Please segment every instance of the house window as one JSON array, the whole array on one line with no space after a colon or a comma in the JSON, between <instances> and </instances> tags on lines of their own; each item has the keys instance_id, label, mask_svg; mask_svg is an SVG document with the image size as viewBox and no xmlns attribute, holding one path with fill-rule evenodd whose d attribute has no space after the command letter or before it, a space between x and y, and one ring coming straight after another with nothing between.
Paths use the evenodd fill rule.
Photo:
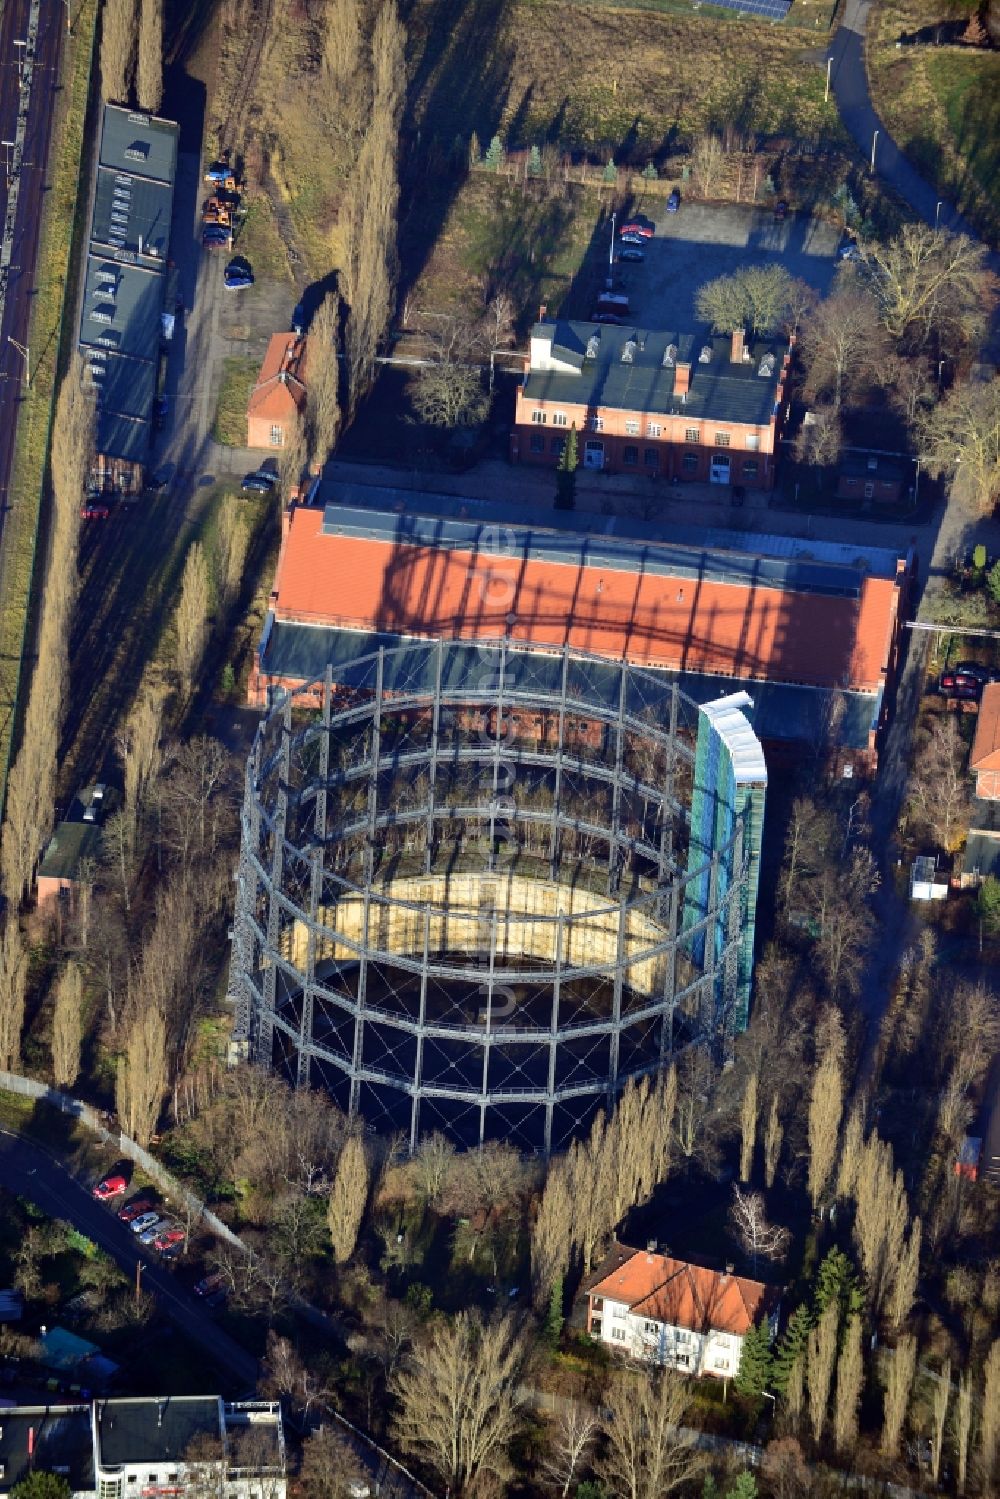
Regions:
<instances>
[{"instance_id":1,"label":"house window","mask_svg":"<svg viewBox=\"0 0 1000 1499\"><path fill-rule=\"evenodd\" d=\"M554 412L552 419L553 425L558 426L567 426L567 417L565 413L559 412Z\"/></svg>"},{"instance_id":2,"label":"house window","mask_svg":"<svg viewBox=\"0 0 1000 1499\"><path fill-rule=\"evenodd\" d=\"M659 454L658 449L646 447L644 454L644 463L646 467L653 468L658 468L659 464Z\"/></svg>"},{"instance_id":3,"label":"house window","mask_svg":"<svg viewBox=\"0 0 1000 1499\"><path fill-rule=\"evenodd\" d=\"M547 420L546 412L537 409L532 412L532 422L535 424L545 424Z\"/></svg>"},{"instance_id":4,"label":"house window","mask_svg":"<svg viewBox=\"0 0 1000 1499\"><path fill-rule=\"evenodd\" d=\"M283 428L278 424L272 424L270 430L270 446L279 447L283 445Z\"/></svg>"},{"instance_id":5,"label":"house window","mask_svg":"<svg viewBox=\"0 0 1000 1499\"><path fill-rule=\"evenodd\" d=\"M662 424L651 421L647 423L647 437L658 438L662 436Z\"/></svg>"},{"instance_id":6,"label":"house window","mask_svg":"<svg viewBox=\"0 0 1000 1499\"><path fill-rule=\"evenodd\" d=\"M594 1312L603 1310L603 1297L592 1297L592 1308ZM431 899L429 895L427 899Z\"/></svg>"},{"instance_id":7,"label":"house window","mask_svg":"<svg viewBox=\"0 0 1000 1499\"><path fill-rule=\"evenodd\" d=\"M612 1339L618 1341L622 1342L626 1341L626 1331L622 1328L614 1327L611 1332Z\"/></svg>"},{"instance_id":8,"label":"house window","mask_svg":"<svg viewBox=\"0 0 1000 1499\"><path fill-rule=\"evenodd\" d=\"M613 1317L617 1319L625 1319L627 1315L627 1307L620 1305L614 1305L612 1311Z\"/></svg>"},{"instance_id":9,"label":"house window","mask_svg":"<svg viewBox=\"0 0 1000 1499\"><path fill-rule=\"evenodd\" d=\"M715 442L717 446L724 447L728 447L730 444L730 434L726 432L717 432L715 435Z\"/></svg>"},{"instance_id":10,"label":"house window","mask_svg":"<svg viewBox=\"0 0 1000 1499\"><path fill-rule=\"evenodd\" d=\"M689 443L696 444L700 441L699 429L690 428L685 430L685 441Z\"/></svg>"},{"instance_id":11,"label":"house window","mask_svg":"<svg viewBox=\"0 0 1000 1499\"><path fill-rule=\"evenodd\" d=\"M530 448L533 453L544 453L545 447L545 440L542 434L532 433L530 441Z\"/></svg>"},{"instance_id":12,"label":"house window","mask_svg":"<svg viewBox=\"0 0 1000 1499\"><path fill-rule=\"evenodd\" d=\"M640 426L637 419L625 419L624 428L626 435L639 435Z\"/></svg>"},{"instance_id":13,"label":"house window","mask_svg":"<svg viewBox=\"0 0 1000 1499\"><path fill-rule=\"evenodd\" d=\"M550 449L552 454L557 457L562 455L566 445L566 439L559 436L551 438Z\"/></svg>"},{"instance_id":14,"label":"house window","mask_svg":"<svg viewBox=\"0 0 1000 1499\"><path fill-rule=\"evenodd\" d=\"M714 1369L722 1371L728 1371L730 1368L730 1361L727 1359L717 1359L714 1362Z\"/></svg>"},{"instance_id":15,"label":"house window","mask_svg":"<svg viewBox=\"0 0 1000 1499\"><path fill-rule=\"evenodd\" d=\"M742 475L744 479L756 479L758 472L758 464L757 460L745 460L742 467Z\"/></svg>"},{"instance_id":16,"label":"house window","mask_svg":"<svg viewBox=\"0 0 1000 1499\"><path fill-rule=\"evenodd\" d=\"M644 1323L644 1329L646 1333L655 1334L658 1332L658 1324L654 1321L646 1320Z\"/></svg>"},{"instance_id":17,"label":"house window","mask_svg":"<svg viewBox=\"0 0 1000 1499\"><path fill-rule=\"evenodd\" d=\"M698 467L698 459L697 455L685 453L683 457L682 464L684 472L689 473L696 472Z\"/></svg>"},{"instance_id":18,"label":"house window","mask_svg":"<svg viewBox=\"0 0 1000 1499\"><path fill-rule=\"evenodd\" d=\"M638 464L639 450L637 446L628 445L623 448L623 464L634 466Z\"/></svg>"},{"instance_id":19,"label":"house window","mask_svg":"<svg viewBox=\"0 0 1000 1499\"><path fill-rule=\"evenodd\" d=\"M604 420L602 416L594 414L589 417L588 424L591 431L602 431L604 427Z\"/></svg>"},{"instance_id":20,"label":"house window","mask_svg":"<svg viewBox=\"0 0 1000 1499\"><path fill-rule=\"evenodd\" d=\"M864 488L864 498L869 499L874 497L874 482L866 482Z\"/></svg>"},{"instance_id":21,"label":"house window","mask_svg":"<svg viewBox=\"0 0 1000 1499\"><path fill-rule=\"evenodd\" d=\"M759 434L755 433L746 433L745 443L746 449L750 451L757 451L759 448Z\"/></svg>"}]
</instances>

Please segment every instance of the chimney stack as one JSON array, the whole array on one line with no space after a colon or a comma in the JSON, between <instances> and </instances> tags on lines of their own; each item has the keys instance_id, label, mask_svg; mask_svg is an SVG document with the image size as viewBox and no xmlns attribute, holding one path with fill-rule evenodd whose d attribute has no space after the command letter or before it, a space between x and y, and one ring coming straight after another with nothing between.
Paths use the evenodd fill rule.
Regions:
<instances>
[{"instance_id":1,"label":"chimney stack","mask_svg":"<svg viewBox=\"0 0 1000 1499\"><path fill-rule=\"evenodd\" d=\"M674 396L686 396L690 387L691 363L678 361L675 365L674 390Z\"/></svg>"},{"instance_id":2,"label":"chimney stack","mask_svg":"<svg viewBox=\"0 0 1000 1499\"><path fill-rule=\"evenodd\" d=\"M741 327L732 331L731 338L731 362L735 364L742 364L744 357L744 329Z\"/></svg>"}]
</instances>

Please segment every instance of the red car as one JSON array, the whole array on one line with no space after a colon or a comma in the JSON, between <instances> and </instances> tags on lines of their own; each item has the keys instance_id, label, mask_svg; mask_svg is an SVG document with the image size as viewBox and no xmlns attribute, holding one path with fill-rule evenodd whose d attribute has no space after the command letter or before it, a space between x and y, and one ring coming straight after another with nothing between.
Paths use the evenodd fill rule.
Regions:
<instances>
[{"instance_id":1,"label":"red car","mask_svg":"<svg viewBox=\"0 0 1000 1499\"><path fill-rule=\"evenodd\" d=\"M621 235L637 235L645 239L652 238L655 232L653 227L640 221L630 221L623 226L619 231Z\"/></svg>"},{"instance_id":2,"label":"red car","mask_svg":"<svg viewBox=\"0 0 1000 1499\"><path fill-rule=\"evenodd\" d=\"M121 1221L128 1223L144 1213L149 1212L153 1206L152 1201L142 1198L133 1200L122 1207L117 1215Z\"/></svg>"},{"instance_id":3,"label":"red car","mask_svg":"<svg viewBox=\"0 0 1000 1499\"><path fill-rule=\"evenodd\" d=\"M82 520L107 520L110 516L110 507L105 504L88 502L81 507L80 515Z\"/></svg>"},{"instance_id":4,"label":"red car","mask_svg":"<svg viewBox=\"0 0 1000 1499\"><path fill-rule=\"evenodd\" d=\"M169 1250L175 1246L179 1246L184 1243L185 1235L184 1230L177 1226L171 1226L153 1240L153 1247L155 1251L162 1252Z\"/></svg>"},{"instance_id":5,"label":"red car","mask_svg":"<svg viewBox=\"0 0 1000 1499\"><path fill-rule=\"evenodd\" d=\"M127 1189L128 1184L125 1177L120 1175L114 1175L103 1178L93 1189L93 1197L100 1201L107 1201L124 1193Z\"/></svg>"}]
</instances>

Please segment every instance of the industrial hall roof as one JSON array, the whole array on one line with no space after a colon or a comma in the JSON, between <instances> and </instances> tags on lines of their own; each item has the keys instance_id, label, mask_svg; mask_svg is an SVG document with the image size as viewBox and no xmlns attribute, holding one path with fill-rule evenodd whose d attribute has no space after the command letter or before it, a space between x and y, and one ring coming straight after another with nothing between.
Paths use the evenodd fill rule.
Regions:
<instances>
[{"instance_id":1,"label":"industrial hall roof","mask_svg":"<svg viewBox=\"0 0 1000 1499\"><path fill-rule=\"evenodd\" d=\"M897 576L876 576L864 565L800 556L779 558L723 547L576 535L562 530L507 524L500 510L495 524L328 507L299 506L291 512L272 596L275 620L423 638L501 637L545 650L571 649L677 672L881 692L899 596Z\"/></svg>"},{"instance_id":2,"label":"industrial hall roof","mask_svg":"<svg viewBox=\"0 0 1000 1499\"><path fill-rule=\"evenodd\" d=\"M532 332L530 366L524 374L524 400L646 413L673 414L760 426L771 423L788 346L783 340L755 338L747 341L748 360L733 364L730 338L715 337L706 329L699 333L645 330L639 322L624 326L564 321L536 324ZM690 365L690 384L685 396L675 395L678 363Z\"/></svg>"}]
</instances>

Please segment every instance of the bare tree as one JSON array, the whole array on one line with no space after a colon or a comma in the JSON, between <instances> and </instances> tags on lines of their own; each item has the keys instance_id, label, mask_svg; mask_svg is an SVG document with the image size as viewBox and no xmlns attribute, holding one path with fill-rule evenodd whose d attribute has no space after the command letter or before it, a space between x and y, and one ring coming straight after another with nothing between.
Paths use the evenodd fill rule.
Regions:
<instances>
[{"instance_id":1,"label":"bare tree","mask_svg":"<svg viewBox=\"0 0 1000 1499\"><path fill-rule=\"evenodd\" d=\"M824 470L838 462L843 444L843 431L839 412L831 405L820 405L807 412L795 439L794 448L795 459L801 464L813 466L820 481Z\"/></svg>"},{"instance_id":2,"label":"bare tree","mask_svg":"<svg viewBox=\"0 0 1000 1499\"><path fill-rule=\"evenodd\" d=\"M909 802L918 819L946 852L953 852L964 836L971 797L969 777L966 768L967 750L953 715L941 714L932 719L919 744L909 782Z\"/></svg>"},{"instance_id":3,"label":"bare tree","mask_svg":"<svg viewBox=\"0 0 1000 1499\"><path fill-rule=\"evenodd\" d=\"M339 295L333 290L326 294L310 325L308 349L308 395L306 417L308 440L308 462L311 471L317 471L334 450L340 426L339 373L339 351L341 308Z\"/></svg>"},{"instance_id":4,"label":"bare tree","mask_svg":"<svg viewBox=\"0 0 1000 1499\"><path fill-rule=\"evenodd\" d=\"M890 352L883 360L881 379L890 403L902 418L910 431L916 430L920 416L932 407L939 394L936 384L932 378L926 357L910 357Z\"/></svg>"},{"instance_id":5,"label":"bare tree","mask_svg":"<svg viewBox=\"0 0 1000 1499\"><path fill-rule=\"evenodd\" d=\"M779 326L786 317L793 280L782 266L774 264L767 266L746 266L728 275L717 278L699 288L696 298L698 315L710 323L714 330L723 333L749 329L755 333L768 332Z\"/></svg>"},{"instance_id":6,"label":"bare tree","mask_svg":"<svg viewBox=\"0 0 1000 1499\"><path fill-rule=\"evenodd\" d=\"M771 1098L771 1102L765 1134L764 1145L765 1187L769 1190L773 1187L780 1158L784 1132L780 1117L778 1095L774 1091Z\"/></svg>"},{"instance_id":7,"label":"bare tree","mask_svg":"<svg viewBox=\"0 0 1000 1499\"><path fill-rule=\"evenodd\" d=\"M444 1193L451 1173L454 1168L456 1154L454 1146L442 1132L433 1132L422 1139L410 1166L422 1196L427 1203L434 1205L440 1201Z\"/></svg>"},{"instance_id":8,"label":"bare tree","mask_svg":"<svg viewBox=\"0 0 1000 1499\"><path fill-rule=\"evenodd\" d=\"M190 691L196 676L208 638L209 592L208 570L203 547L197 540L189 547L182 578L181 591L175 615L176 645L176 664L181 683L186 691Z\"/></svg>"},{"instance_id":9,"label":"bare tree","mask_svg":"<svg viewBox=\"0 0 1000 1499\"><path fill-rule=\"evenodd\" d=\"M125 1051L119 1059L116 1080L116 1106L123 1130L142 1146L148 1146L158 1122L169 1082L166 1027L163 1017L154 1005L146 1004L136 1015L127 1033Z\"/></svg>"},{"instance_id":10,"label":"bare tree","mask_svg":"<svg viewBox=\"0 0 1000 1499\"><path fill-rule=\"evenodd\" d=\"M892 1327L899 1328L907 1319L915 1301L919 1278L922 1227L921 1218L913 1219L907 1239L892 1270L892 1282L886 1309L888 1321Z\"/></svg>"},{"instance_id":11,"label":"bare tree","mask_svg":"<svg viewBox=\"0 0 1000 1499\"><path fill-rule=\"evenodd\" d=\"M309 446L305 420L301 416L291 421L286 431L284 444L280 451L278 459L279 489L282 501L287 506L300 491L303 481L303 476L309 457Z\"/></svg>"},{"instance_id":12,"label":"bare tree","mask_svg":"<svg viewBox=\"0 0 1000 1499\"><path fill-rule=\"evenodd\" d=\"M161 105L163 88L163 0L139 0L140 6L137 79L137 96L140 109L153 114L157 113Z\"/></svg>"},{"instance_id":13,"label":"bare tree","mask_svg":"<svg viewBox=\"0 0 1000 1499\"><path fill-rule=\"evenodd\" d=\"M802 1354L795 1359L789 1372L785 1396L788 1413L794 1428L798 1427L802 1414L805 1396L806 1355Z\"/></svg>"},{"instance_id":14,"label":"bare tree","mask_svg":"<svg viewBox=\"0 0 1000 1499\"><path fill-rule=\"evenodd\" d=\"M742 1100L740 1121L741 1131L740 1178L744 1183L749 1182L752 1172L756 1138L758 1111L758 1075L753 1071L748 1077Z\"/></svg>"},{"instance_id":15,"label":"bare tree","mask_svg":"<svg viewBox=\"0 0 1000 1499\"><path fill-rule=\"evenodd\" d=\"M817 1209L829 1182L835 1160L843 1103L842 1059L834 1046L829 1046L820 1058L814 1076L808 1116L809 1158L808 1185L813 1208Z\"/></svg>"},{"instance_id":16,"label":"bare tree","mask_svg":"<svg viewBox=\"0 0 1000 1499\"><path fill-rule=\"evenodd\" d=\"M477 366L463 363L435 360L419 370L412 391L412 403L421 420L429 425L449 429L461 426L472 426L483 420L488 410L488 396L483 388L482 377Z\"/></svg>"},{"instance_id":17,"label":"bare tree","mask_svg":"<svg viewBox=\"0 0 1000 1499\"><path fill-rule=\"evenodd\" d=\"M218 596L222 612L227 614L238 603L242 589L250 540L250 530L244 510L236 499L230 495L223 506L216 541L216 582Z\"/></svg>"},{"instance_id":18,"label":"bare tree","mask_svg":"<svg viewBox=\"0 0 1000 1499\"><path fill-rule=\"evenodd\" d=\"M855 1103L848 1116L841 1144L837 1178L836 1194L839 1200L853 1198L864 1147L864 1124L863 1109L860 1104Z\"/></svg>"},{"instance_id":19,"label":"bare tree","mask_svg":"<svg viewBox=\"0 0 1000 1499\"><path fill-rule=\"evenodd\" d=\"M693 147L691 155L691 176L701 197L711 198L720 179L725 152L722 143L714 134L706 133L699 137Z\"/></svg>"},{"instance_id":20,"label":"bare tree","mask_svg":"<svg viewBox=\"0 0 1000 1499\"><path fill-rule=\"evenodd\" d=\"M437 1322L427 1342L415 1348L406 1366L397 1372L392 1384L399 1406L395 1432L403 1448L418 1455L455 1494L465 1494L489 1474L502 1483L509 1471L507 1449L517 1430L519 1406L518 1386L525 1351L517 1324L509 1316L485 1325L477 1313L461 1312L449 1321Z\"/></svg>"},{"instance_id":21,"label":"bare tree","mask_svg":"<svg viewBox=\"0 0 1000 1499\"><path fill-rule=\"evenodd\" d=\"M0 1071L16 1071L20 1062L28 960L17 921L13 913L8 913L0 941Z\"/></svg>"},{"instance_id":22,"label":"bare tree","mask_svg":"<svg viewBox=\"0 0 1000 1499\"><path fill-rule=\"evenodd\" d=\"M598 1429L597 1419L590 1410L574 1401L564 1405L556 1420L539 1463L540 1475L547 1488L560 1495L560 1499L567 1499L570 1490L579 1479L579 1474L596 1437Z\"/></svg>"},{"instance_id":23,"label":"bare tree","mask_svg":"<svg viewBox=\"0 0 1000 1499\"><path fill-rule=\"evenodd\" d=\"M947 1426L947 1415L950 1402L951 1388L951 1362L946 1358L934 1383L932 1402L931 1469L935 1486L938 1482Z\"/></svg>"},{"instance_id":24,"label":"bare tree","mask_svg":"<svg viewBox=\"0 0 1000 1499\"><path fill-rule=\"evenodd\" d=\"M102 97L105 102L128 104L134 66L136 35L136 0L105 0L101 33L101 83Z\"/></svg>"},{"instance_id":25,"label":"bare tree","mask_svg":"<svg viewBox=\"0 0 1000 1499\"><path fill-rule=\"evenodd\" d=\"M369 1475L351 1445L330 1425L322 1425L306 1438L302 1447L302 1458L299 1476L299 1487L304 1499L352 1499L369 1485Z\"/></svg>"},{"instance_id":26,"label":"bare tree","mask_svg":"<svg viewBox=\"0 0 1000 1499\"><path fill-rule=\"evenodd\" d=\"M907 1335L899 1339L895 1349L888 1352L886 1363L886 1377L881 1445L882 1454L891 1459L897 1457L901 1435L907 1411L916 1365L917 1343L913 1335Z\"/></svg>"},{"instance_id":27,"label":"bare tree","mask_svg":"<svg viewBox=\"0 0 1000 1499\"><path fill-rule=\"evenodd\" d=\"M806 387L810 398L824 397L831 402L834 411L859 390L862 383L876 376L883 355L888 351L889 339L877 321L877 310L867 284L855 277L845 285L842 281L829 296L818 303L804 323L801 333L800 347L806 368Z\"/></svg>"},{"instance_id":28,"label":"bare tree","mask_svg":"<svg viewBox=\"0 0 1000 1499\"><path fill-rule=\"evenodd\" d=\"M369 1175L363 1140L358 1134L350 1134L344 1144L331 1189L328 1207L328 1223L335 1260L339 1264L345 1263L353 1254L364 1213L368 1193Z\"/></svg>"},{"instance_id":29,"label":"bare tree","mask_svg":"<svg viewBox=\"0 0 1000 1499\"><path fill-rule=\"evenodd\" d=\"M751 1258L754 1273L756 1274L759 1258L777 1262L784 1257L791 1240L790 1231L780 1226L771 1224L767 1217L764 1197L760 1192L745 1193L734 1183L729 1215L730 1228L742 1248Z\"/></svg>"},{"instance_id":30,"label":"bare tree","mask_svg":"<svg viewBox=\"0 0 1000 1499\"><path fill-rule=\"evenodd\" d=\"M960 1496L965 1493L968 1475L968 1459L972 1420L972 1377L970 1371L966 1371L959 1377L958 1392L953 1422L953 1432L957 1461L957 1491Z\"/></svg>"},{"instance_id":31,"label":"bare tree","mask_svg":"<svg viewBox=\"0 0 1000 1499\"><path fill-rule=\"evenodd\" d=\"M984 1380L980 1436L980 1448L983 1490L986 1494L991 1492L997 1466L998 1450L1000 1446L1000 1337L992 1343L984 1364Z\"/></svg>"},{"instance_id":32,"label":"bare tree","mask_svg":"<svg viewBox=\"0 0 1000 1499\"><path fill-rule=\"evenodd\" d=\"M834 1414L834 1437L837 1451L843 1455L849 1455L856 1445L858 1433L858 1415L864 1379L861 1318L855 1314L848 1321L837 1366Z\"/></svg>"},{"instance_id":33,"label":"bare tree","mask_svg":"<svg viewBox=\"0 0 1000 1499\"><path fill-rule=\"evenodd\" d=\"M125 788L125 808L134 825L137 817L159 772L161 761L161 740L163 707L161 695L153 689L145 689L140 693L129 715L124 733L119 740L119 752L123 763Z\"/></svg>"},{"instance_id":34,"label":"bare tree","mask_svg":"<svg viewBox=\"0 0 1000 1499\"><path fill-rule=\"evenodd\" d=\"M264 1367L263 1391L270 1397L286 1400L293 1410L308 1420L315 1410L328 1409L332 1400L331 1392L318 1378L313 1368L303 1360L289 1338L279 1335L272 1329L268 1334Z\"/></svg>"},{"instance_id":35,"label":"bare tree","mask_svg":"<svg viewBox=\"0 0 1000 1499\"><path fill-rule=\"evenodd\" d=\"M328 0L325 9L326 28L323 61L336 83L345 83L353 77L357 69L361 50L361 29L358 0Z\"/></svg>"},{"instance_id":36,"label":"bare tree","mask_svg":"<svg viewBox=\"0 0 1000 1499\"><path fill-rule=\"evenodd\" d=\"M616 1372L605 1395L601 1427L606 1447L597 1469L607 1491L618 1499L657 1499L687 1488L704 1469L705 1459L695 1444L696 1435L683 1424L690 1397L685 1383L676 1375L667 1371L652 1373Z\"/></svg>"},{"instance_id":37,"label":"bare tree","mask_svg":"<svg viewBox=\"0 0 1000 1499\"><path fill-rule=\"evenodd\" d=\"M567 1169L561 1160L552 1160L531 1235L531 1267L534 1304L539 1311L547 1305L552 1288L567 1268L573 1242L573 1226L578 1205L573 1201Z\"/></svg>"},{"instance_id":38,"label":"bare tree","mask_svg":"<svg viewBox=\"0 0 1000 1499\"><path fill-rule=\"evenodd\" d=\"M82 1039L82 1002L83 996L82 975L78 964L71 960L62 971L56 986L53 1014L51 1048L54 1081L59 1088L71 1087L79 1074Z\"/></svg>"},{"instance_id":39,"label":"bare tree","mask_svg":"<svg viewBox=\"0 0 1000 1499\"><path fill-rule=\"evenodd\" d=\"M828 1303L817 1324L809 1333L806 1369L806 1380L808 1391L810 1422L814 1440L819 1443L826 1424L830 1390L837 1351L838 1330L840 1307L835 1297Z\"/></svg>"},{"instance_id":40,"label":"bare tree","mask_svg":"<svg viewBox=\"0 0 1000 1499\"><path fill-rule=\"evenodd\" d=\"M873 1132L866 1145L857 1178L855 1200L854 1239L873 1305L878 1311L883 1308L903 1253L908 1217L908 1205L902 1172L894 1170L892 1147Z\"/></svg>"},{"instance_id":41,"label":"bare tree","mask_svg":"<svg viewBox=\"0 0 1000 1499\"><path fill-rule=\"evenodd\" d=\"M814 1476L811 1465L807 1464L800 1444L794 1437L785 1437L769 1442L764 1452L761 1464L761 1470L773 1499L809 1499L814 1492Z\"/></svg>"},{"instance_id":42,"label":"bare tree","mask_svg":"<svg viewBox=\"0 0 1000 1499\"><path fill-rule=\"evenodd\" d=\"M987 266L985 246L964 236L916 223L905 225L894 239L885 243L860 241L861 257L874 272L884 323L893 338L905 340L911 348L922 348L933 334L955 345L975 342L983 331L996 298L995 281Z\"/></svg>"},{"instance_id":43,"label":"bare tree","mask_svg":"<svg viewBox=\"0 0 1000 1499\"><path fill-rule=\"evenodd\" d=\"M975 514L989 514L1000 487L1000 376L987 383L969 381L956 384L940 403L924 414L919 426L921 459L928 471L937 476L944 475L952 481L952 493Z\"/></svg>"}]
</instances>

